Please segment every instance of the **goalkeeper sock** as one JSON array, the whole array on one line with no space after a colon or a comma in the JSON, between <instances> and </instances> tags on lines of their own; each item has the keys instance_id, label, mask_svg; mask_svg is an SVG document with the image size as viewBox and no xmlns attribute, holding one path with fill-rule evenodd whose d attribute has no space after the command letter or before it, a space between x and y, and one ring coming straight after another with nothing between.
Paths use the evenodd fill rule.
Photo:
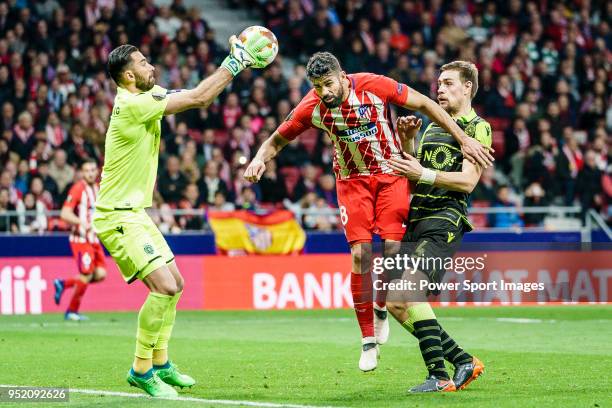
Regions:
<instances>
[{"instance_id":1,"label":"goalkeeper sock","mask_svg":"<svg viewBox=\"0 0 612 408\"><path fill-rule=\"evenodd\" d=\"M176 314L176 307L179 300L182 294L182 291L177 293L172 297L165 314L163 323L160 330L158 340L153 350L163 350L168 348L168 344L173 328L175 322Z\"/></svg>"},{"instance_id":2,"label":"goalkeeper sock","mask_svg":"<svg viewBox=\"0 0 612 408\"><path fill-rule=\"evenodd\" d=\"M173 296L150 292L140 310L138 317L138 321L137 338L135 356L141 359L152 359L153 350L157 343L164 320L165 313L168 309L170 303L172 302Z\"/></svg>"},{"instance_id":3,"label":"goalkeeper sock","mask_svg":"<svg viewBox=\"0 0 612 408\"><path fill-rule=\"evenodd\" d=\"M369 273L363 274L351 273L351 289L356 316L360 327L363 338L371 337L374 338L374 324L372 290L372 279Z\"/></svg>"},{"instance_id":4,"label":"goalkeeper sock","mask_svg":"<svg viewBox=\"0 0 612 408\"><path fill-rule=\"evenodd\" d=\"M87 288L88 284L84 282L79 279L75 279L74 285L75 287L67 312L78 313L78 312L82 298Z\"/></svg>"},{"instance_id":5,"label":"goalkeeper sock","mask_svg":"<svg viewBox=\"0 0 612 408\"><path fill-rule=\"evenodd\" d=\"M440 330L441 344L443 348L445 359L451 363L456 366L462 364L471 362L473 357L462 349L447 333L440 325Z\"/></svg>"},{"instance_id":6,"label":"goalkeeper sock","mask_svg":"<svg viewBox=\"0 0 612 408\"><path fill-rule=\"evenodd\" d=\"M408 307L409 318L408 320L414 329L414 334L419 341L419 345L424 362L430 375L433 375L440 379L448 380L450 378L446 370L444 362L444 355L441 343L440 328L438 324L434 313L431 307L428 303L421 303Z\"/></svg>"}]
</instances>

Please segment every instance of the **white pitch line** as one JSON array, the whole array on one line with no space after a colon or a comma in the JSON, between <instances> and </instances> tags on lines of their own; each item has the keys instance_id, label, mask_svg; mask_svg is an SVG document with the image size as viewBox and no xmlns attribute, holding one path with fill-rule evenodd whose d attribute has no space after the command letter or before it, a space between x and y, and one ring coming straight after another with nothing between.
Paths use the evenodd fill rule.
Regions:
<instances>
[{"instance_id":1,"label":"white pitch line","mask_svg":"<svg viewBox=\"0 0 612 408\"><path fill-rule=\"evenodd\" d=\"M174 398L155 398L175 401L200 403L207 404L229 405L238 406L246 406L270 408L341 408L343 407L317 406L294 404L274 403L252 401L232 400L225 400L207 399L192 397L183 397L179 396ZM76 393L94 395L115 396L120 397L154 399L146 394L138 393L132 393L115 391L111 391L87 389L70 388L68 393ZM0 387L36 387L34 386L24 386L0 384Z\"/></svg>"}]
</instances>

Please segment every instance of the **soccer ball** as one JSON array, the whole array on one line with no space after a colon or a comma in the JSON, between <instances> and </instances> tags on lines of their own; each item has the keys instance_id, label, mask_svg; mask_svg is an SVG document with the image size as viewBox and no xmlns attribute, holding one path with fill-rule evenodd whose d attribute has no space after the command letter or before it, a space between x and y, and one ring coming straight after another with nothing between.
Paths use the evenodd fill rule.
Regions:
<instances>
[{"instance_id":1,"label":"soccer ball","mask_svg":"<svg viewBox=\"0 0 612 408\"><path fill-rule=\"evenodd\" d=\"M278 53L278 41L274 33L267 28L262 26L250 26L241 32L238 38L244 43L248 42L249 37L254 35L257 33L264 36L268 40L268 44L264 45L264 50L269 47L269 52L267 56L268 57L264 59L266 67L274 60Z\"/></svg>"}]
</instances>

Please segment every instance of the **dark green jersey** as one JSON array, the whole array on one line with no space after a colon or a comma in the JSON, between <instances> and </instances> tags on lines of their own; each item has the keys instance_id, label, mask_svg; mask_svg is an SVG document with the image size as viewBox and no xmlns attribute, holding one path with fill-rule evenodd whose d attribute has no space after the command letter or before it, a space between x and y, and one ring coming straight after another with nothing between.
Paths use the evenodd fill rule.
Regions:
<instances>
[{"instance_id":1,"label":"dark green jersey","mask_svg":"<svg viewBox=\"0 0 612 408\"><path fill-rule=\"evenodd\" d=\"M409 218L410 222L426 219L445 219L458 226L460 222L464 222L470 231L472 228L467 218L467 202L469 194L449 190L422 183L417 183L412 195L411 208ZM462 170L463 156L459 145L448 132L435 123L431 123L426 129L420 141L417 154L417 158L424 167L439 171L450 172L457 172ZM457 119L457 123L469 137L474 137L486 146L491 146L492 136L490 124L476 114L473 108L470 113Z\"/></svg>"}]
</instances>

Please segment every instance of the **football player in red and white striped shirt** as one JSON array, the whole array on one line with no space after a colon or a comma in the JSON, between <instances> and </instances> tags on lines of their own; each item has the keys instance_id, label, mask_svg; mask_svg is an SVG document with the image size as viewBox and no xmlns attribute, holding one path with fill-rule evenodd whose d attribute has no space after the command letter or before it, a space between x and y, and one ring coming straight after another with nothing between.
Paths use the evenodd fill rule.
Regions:
<instances>
[{"instance_id":1,"label":"football player in red and white striped shirt","mask_svg":"<svg viewBox=\"0 0 612 408\"><path fill-rule=\"evenodd\" d=\"M422 112L450 133L461 144L464 157L485 167L492 164L493 159L488 149L475 139L469 138L443 109L437 103L405 85L387 77L368 73L346 74L335 57L327 52L313 54L307 65L307 74L314 87L301 101L274 133L264 142L245 172L245 178L256 183L265 171L265 164L277 155L282 148L306 129L316 127L326 132L334 144L334 168L341 219L347 239L351 247L352 261L351 287L357 318L362 334L362 352L359 364L360 370L369 371L377 367L378 346L387 341L389 332L384 295L373 302L373 291L370 267L372 234L378 234L385 242L385 255L392 255L398 251L400 242L404 234L409 205L409 187L406 180L395 174L387 161L391 158L402 158L401 144L391 122L390 104Z\"/></svg>"},{"instance_id":2,"label":"football player in red and white striped shirt","mask_svg":"<svg viewBox=\"0 0 612 408\"><path fill-rule=\"evenodd\" d=\"M106 277L106 268L103 248L94 232L91 224L98 188L97 180L99 172L97 162L90 158L81 164L82 179L75 183L70 190L61 211L61 218L73 227L69 238L71 248L80 274L66 280L54 279L55 291L55 303L59 304L64 290L69 288L74 287L73 295L65 315L65 320L86 320L86 317L78 312L81 301L89 283L100 282Z\"/></svg>"}]
</instances>

